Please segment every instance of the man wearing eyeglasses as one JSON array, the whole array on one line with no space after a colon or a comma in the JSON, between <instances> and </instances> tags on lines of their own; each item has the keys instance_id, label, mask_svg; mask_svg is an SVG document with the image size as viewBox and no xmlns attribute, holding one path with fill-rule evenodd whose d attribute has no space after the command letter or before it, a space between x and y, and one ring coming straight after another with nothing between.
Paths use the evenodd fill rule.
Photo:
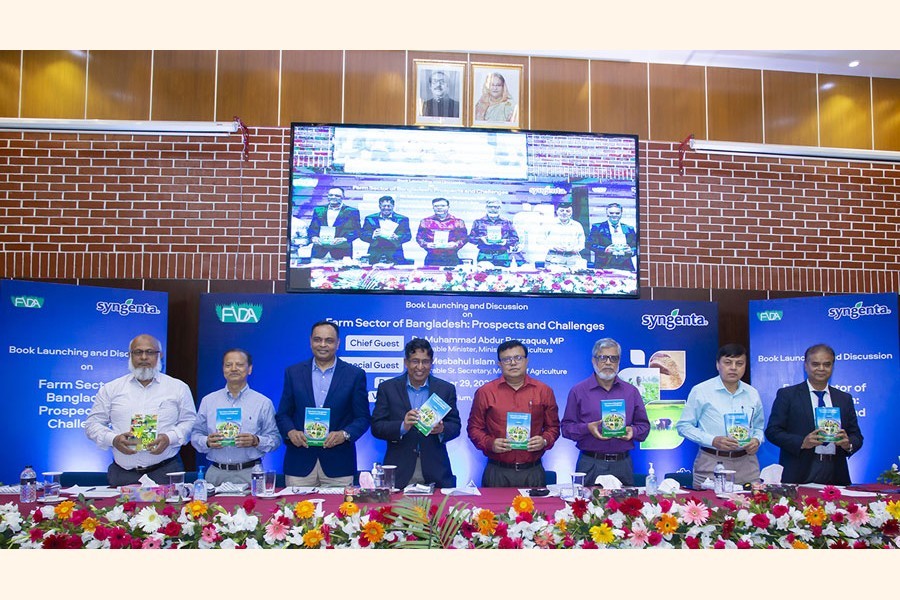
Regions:
<instances>
[{"instance_id":1,"label":"man wearing eyeglasses","mask_svg":"<svg viewBox=\"0 0 900 600\"><path fill-rule=\"evenodd\" d=\"M102 449L112 448L114 460L108 469L108 480L110 487L137 483L145 474L158 483L167 483L166 473L185 470L179 454L180 447L188 442L190 433L197 415L190 389L184 382L160 372L161 344L155 337L143 333L130 342L129 374L106 383L99 390L85 426L86 435Z\"/></svg>"},{"instance_id":2,"label":"man wearing eyeglasses","mask_svg":"<svg viewBox=\"0 0 900 600\"><path fill-rule=\"evenodd\" d=\"M586 473L585 481L590 485L594 483L598 475L612 475L628 486L634 485L633 467L630 453L635 447L635 443L646 439L650 430L650 425L641 395L636 387L618 377L621 354L621 347L613 338L602 338L595 343L592 350L593 374L585 380L575 385L569 392L564 416L561 424L563 437L573 440L580 451L575 471ZM625 413L625 434L621 437L610 437L604 429L603 416L603 401L623 400Z\"/></svg>"},{"instance_id":3,"label":"man wearing eyeglasses","mask_svg":"<svg viewBox=\"0 0 900 600\"><path fill-rule=\"evenodd\" d=\"M543 487L546 483L546 474L540 459L558 438L560 431L557 403L552 389L547 385L527 375L527 349L519 340L508 340L498 346L498 362L502 373L501 377L482 386L476 391L467 426L467 432L474 445L489 458L482 477L482 487ZM517 438L516 430L529 422L529 431ZM522 449L514 449L513 445L524 445L528 445Z\"/></svg>"},{"instance_id":4,"label":"man wearing eyeglasses","mask_svg":"<svg viewBox=\"0 0 900 600\"><path fill-rule=\"evenodd\" d=\"M430 375L434 359L433 349L426 339L414 338L405 345L405 373L379 384L372 416L372 433L374 437L388 441L384 464L397 466L395 481L397 487L402 488L410 484L434 484L438 487L455 487L455 481L446 447L446 443L458 437L462 423L457 408L456 387L451 383ZM426 436L415 426L420 420L420 409L433 393L450 407L450 412L441 420L436 423Z\"/></svg>"},{"instance_id":5,"label":"man wearing eyeglasses","mask_svg":"<svg viewBox=\"0 0 900 600\"><path fill-rule=\"evenodd\" d=\"M324 206L318 206L314 208L307 234L313 246L310 258L319 259L325 259L330 256L331 260L339 260L343 258L352 256L352 243L360 236L360 215L358 210L344 204L345 194L343 188L337 187L328 188L326 199L328 203Z\"/></svg>"}]
</instances>

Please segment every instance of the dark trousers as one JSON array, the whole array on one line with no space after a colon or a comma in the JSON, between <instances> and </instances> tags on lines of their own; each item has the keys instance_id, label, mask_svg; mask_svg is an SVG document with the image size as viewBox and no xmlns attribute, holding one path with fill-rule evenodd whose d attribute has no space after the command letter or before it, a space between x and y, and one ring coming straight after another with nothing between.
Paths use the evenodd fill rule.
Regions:
<instances>
[{"instance_id":1,"label":"dark trousers","mask_svg":"<svg viewBox=\"0 0 900 600\"><path fill-rule=\"evenodd\" d=\"M173 460L169 461L150 471L140 473L135 470L128 470L123 468L114 462L110 464L107 475L110 487L118 487L124 485L137 484L142 476L146 475L158 484L165 485L169 483L168 473L173 472L184 471L184 466L180 456L176 455Z\"/></svg>"},{"instance_id":2,"label":"dark trousers","mask_svg":"<svg viewBox=\"0 0 900 600\"><path fill-rule=\"evenodd\" d=\"M541 464L536 465L527 469L519 470L499 466L488 463L485 468L482 479L482 487L512 487L519 488L542 487L546 486L546 472Z\"/></svg>"}]
</instances>

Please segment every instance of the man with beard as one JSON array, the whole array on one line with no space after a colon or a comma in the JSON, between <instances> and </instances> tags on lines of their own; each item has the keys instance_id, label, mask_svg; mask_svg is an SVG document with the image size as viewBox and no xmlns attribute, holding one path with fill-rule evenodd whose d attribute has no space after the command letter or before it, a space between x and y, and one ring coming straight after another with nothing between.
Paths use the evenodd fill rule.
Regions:
<instances>
[{"instance_id":1,"label":"man with beard","mask_svg":"<svg viewBox=\"0 0 900 600\"><path fill-rule=\"evenodd\" d=\"M86 435L102 449L112 448L114 459L108 469L108 480L110 487L138 483L141 476L146 475L158 483L167 483L166 473L185 470L179 455L180 447L187 443L196 417L196 411L190 389L184 382L160 372L161 344L156 338L148 334L140 334L130 342L129 373L105 384L99 389L85 428Z\"/></svg>"},{"instance_id":2,"label":"man with beard","mask_svg":"<svg viewBox=\"0 0 900 600\"><path fill-rule=\"evenodd\" d=\"M594 483L598 475L612 475L628 486L634 485L633 465L629 452L635 448L635 443L646 440L650 430L650 425L641 395L636 387L618 377L621 354L621 346L613 338L602 338L595 343L592 350L593 374L570 389L561 428L563 437L574 441L580 451L575 471L585 473L588 486ZM620 437L608 436L604 429L602 401L624 400L625 422L625 435Z\"/></svg>"}]
</instances>

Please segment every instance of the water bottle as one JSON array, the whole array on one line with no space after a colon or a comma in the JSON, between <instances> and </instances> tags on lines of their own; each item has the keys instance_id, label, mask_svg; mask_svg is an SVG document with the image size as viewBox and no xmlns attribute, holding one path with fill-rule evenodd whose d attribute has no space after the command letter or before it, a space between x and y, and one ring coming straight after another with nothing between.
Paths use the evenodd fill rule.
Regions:
<instances>
[{"instance_id":1,"label":"water bottle","mask_svg":"<svg viewBox=\"0 0 900 600\"><path fill-rule=\"evenodd\" d=\"M649 465L649 469L648 474L645 481L645 489L647 495L656 495L658 492L658 482L652 462Z\"/></svg>"},{"instance_id":2,"label":"water bottle","mask_svg":"<svg viewBox=\"0 0 900 600\"><path fill-rule=\"evenodd\" d=\"M373 466L372 474L375 488L380 488L384 487L384 472L383 468L381 464L376 462Z\"/></svg>"},{"instance_id":3,"label":"water bottle","mask_svg":"<svg viewBox=\"0 0 900 600\"><path fill-rule=\"evenodd\" d=\"M718 461L713 471L714 479L714 490L716 494L725 494L725 477L724 473L725 469L724 465L722 461Z\"/></svg>"},{"instance_id":4,"label":"water bottle","mask_svg":"<svg viewBox=\"0 0 900 600\"><path fill-rule=\"evenodd\" d=\"M205 502L208 497L206 484L206 480L204 478L204 467L200 466L198 470L198 475L193 485L193 500L197 501L197 500Z\"/></svg>"},{"instance_id":5,"label":"water bottle","mask_svg":"<svg viewBox=\"0 0 900 600\"><path fill-rule=\"evenodd\" d=\"M265 473L260 463L257 463L253 468L251 472L251 481L250 488L252 497L258 497L265 493L264 485Z\"/></svg>"},{"instance_id":6,"label":"water bottle","mask_svg":"<svg viewBox=\"0 0 900 600\"><path fill-rule=\"evenodd\" d=\"M34 503L37 499L37 479L36 474L31 465L27 465L22 472L20 476L20 503Z\"/></svg>"}]
</instances>

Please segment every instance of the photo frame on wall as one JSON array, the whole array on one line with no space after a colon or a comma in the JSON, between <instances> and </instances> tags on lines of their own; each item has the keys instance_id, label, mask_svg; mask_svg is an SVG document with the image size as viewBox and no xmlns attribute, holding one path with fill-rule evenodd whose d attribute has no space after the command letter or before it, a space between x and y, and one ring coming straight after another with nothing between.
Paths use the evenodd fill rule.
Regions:
<instances>
[{"instance_id":1,"label":"photo frame on wall","mask_svg":"<svg viewBox=\"0 0 900 600\"><path fill-rule=\"evenodd\" d=\"M521 127L520 118L520 103L524 90L523 65L482 63L472 63L471 68L472 76L471 109L472 125L478 127L509 128L517 129Z\"/></svg>"},{"instance_id":2,"label":"photo frame on wall","mask_svg":"<svg viewBox=\"0 0 900 600\"><path fill-rule=\"evenodd\" d=\"M414 88L416 95L416 125L460 126L464 125L465 100L464 96L465 90L466 63L425 60L414 60Z\"/></svg>"}]
</instances>

